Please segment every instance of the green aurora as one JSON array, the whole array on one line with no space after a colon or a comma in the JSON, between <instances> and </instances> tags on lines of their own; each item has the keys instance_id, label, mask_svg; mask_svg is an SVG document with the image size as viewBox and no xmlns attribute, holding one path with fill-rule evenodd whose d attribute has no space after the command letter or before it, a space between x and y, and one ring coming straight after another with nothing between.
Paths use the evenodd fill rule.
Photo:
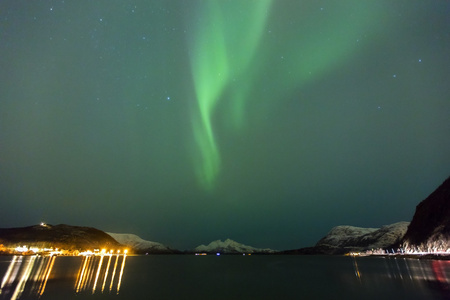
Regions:
<instances>
[{"instance_id":1,"label":"green aurora","mask_svg":"<svg viewBox=\"0 0 450 300\"><path fill-rule=\"evenodd\" d=\"M160 0L32 1L2 0L0 6L0 227L21 227L40 223L90 226L111 232L134 233L147 240L156 241L178 249L189 249L219 239L230 239L259 248L291 249L312 246L333 227L342 224L372 228L412 219L416 205L433 191L450 174L450 151L450 35L449 1L400 0L396 1L323 0Z\"/></svg>"},{"instance_id":2,"label":"green aurora","mask_svg":"<svg viewBox=\"0 0 450 300\"><path fill-rule=\"evenodd\" d=\"M194 28L194 34L190 42L191 65L196 95L196 104L191 113L194 139L193 154L197 179L204 189L209 190L213 189L222 165L220 151L215 134L215 120L218 115L227 114L222 118L217 118L228 123L226 127L237 131L242 128L251 101L253 109L260 110L262 115L267 113L267 108L279 101L285 94L302 87L323 74L346 62L358 46L357 40L363 36L374 35L390 24L378 22L384 17L380 2L361 3L345 2L334 5L333 12L321 21L313 18L322 18L317 12L317 7L313 5L304 5L299 23L307 24L314 21L317 25L313 28L299 24L285 24L281 29L285 37L282 46L286 54L277 54L280 50L279 42L270 39L270 22L271 0L251 1L228 1L212 0L201 3L192 19L196 22ZM271 97L261 96L258 102L251 98L260 87L262 82L270 91ZM282 61L275 70L268 62L278 55ZM350 19L343 19L342 15L349 11L355 11ZM263 76L268 72L272 73L270 82L264 82ZM292 14L286 6L285 15ZM219 104L226 101L225 108Z\"/></svg>"}]
</instances>

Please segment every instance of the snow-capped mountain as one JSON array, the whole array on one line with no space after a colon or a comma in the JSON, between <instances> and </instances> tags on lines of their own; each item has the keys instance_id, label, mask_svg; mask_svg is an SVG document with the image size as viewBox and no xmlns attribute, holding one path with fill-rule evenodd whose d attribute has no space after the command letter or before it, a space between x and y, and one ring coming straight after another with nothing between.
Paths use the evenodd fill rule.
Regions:
<instances>
[{"instance_id":1,"label":"snow-capped mountain","mask_svg":"<svg viewBox=\"0 0 450 300\"><path fill-rule=\"evenodd\" d=\"M145 240L134 234L130 234L114 233L107 232L108 236L109 235L122 245L125 245L133 249L137 253L177 253L178 251L170 248L162 244L157 242L149 241Z\"/></svg>"},{"instance_id":2,"label":"snow-capped mountain","mask_svg":"<svg viewBox=\"0 0 450 300\"><path fill-rule=\"evenodd\" d=\"M219 252L220 253L230 254L247 253L272 253L277 252L271 249L266 249L256 248L239 243L230 239L226 239L225 241L218 240L214 241L207 245L200 245L193 250L196 252L215 253Z\"/></svg>"},{"instance_id":3,"label":"snow-capped mountain","mask_svg":"<svg viewBox=\"0 0 450 300\"><path fill-rule=\"evenodd\" d=\"M367 236L378 230L377 228L365 228L350 226L343 225L341 226L337 226L331 229L326 236L321 239L315 246L328 245L335 247L342 247L349 243L349 242L359 238L363 236Z\"/></svg>"},{"instance_id":4,"label":"snow-capped mountain","mask_svg":"<svg viewBox=\"0 0 450 300\"><path fill-rule=\"evenodd\" d=\"M409 222L400 222L384 226L378 229L374 228L364 228L349 226L339 226L335 227L323 238L316 244L315 248L323 250L325 252L332 253L336 253L354 251L361 251L373 249L386 248L396 243L399 243L405 234L408 228Z\"/></svg>"}]
</instances>

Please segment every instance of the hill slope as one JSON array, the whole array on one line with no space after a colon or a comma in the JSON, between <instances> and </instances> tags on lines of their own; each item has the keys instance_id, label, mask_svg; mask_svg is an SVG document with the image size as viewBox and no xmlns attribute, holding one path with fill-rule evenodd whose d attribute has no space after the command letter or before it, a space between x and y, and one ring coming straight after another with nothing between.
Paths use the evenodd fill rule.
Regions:
<instances>
[{"instance_id":1,"label":"hill slope","mask_svg":"<svg viewBox=\"0 0 450 300\"><path fill-rule=\"evenodd\" d=\"M424 200L417 205L415 213L406 233L403 240L403 245L406 249L419 247L423 251L437 251L435 250L445 251L450 248L450 176L432 193Z\"/></svg>"},{"instance_id":2,"label":"hill slope","mask_svg":"<svg viewBox=\"0 0 450 300\"><path fill-rule=\"evenodd\" d=\"M132 248L135 253L144 253L159 254L180 253L180 251L172 249L162 244L157 242L149 241L145 240L134 234L130 234L114 233L106 232L117 241L122 244Z\"/></svg>"},{"instance_id":3,"label":"hill slope","mask_svg":"<svg viewBox=\"0 0 450 300\"><path fill-rule=\"evenodd\" d=\"M42 247L52 247L63 248L69 250L80 250L108 248L112 248L121 247L121 245L114 239L103 231L89 227L72 226L63 224L55 225L41 224L43 225L37 225L19 228L0 228L0 242L6 246L13 246L32 245Z\"/></svg>"},{"instance_id":4,"label":"hill slope","mask_svg":"<svg viewBox=\"0 0 450 300\"><path fill-rule=\"evenodd\" d=\"M335 227L323 238L317 243L315 247L323 250L332 254L337 253L342 253L354 251L362 251L381 248L384 249L389 247L396 243L399 243L406 231L409 224L409 222L399 222L389 225L383 226L379 229L369 228L362 228L350 226L339 226Z\"/></svg>"}]
</instances>

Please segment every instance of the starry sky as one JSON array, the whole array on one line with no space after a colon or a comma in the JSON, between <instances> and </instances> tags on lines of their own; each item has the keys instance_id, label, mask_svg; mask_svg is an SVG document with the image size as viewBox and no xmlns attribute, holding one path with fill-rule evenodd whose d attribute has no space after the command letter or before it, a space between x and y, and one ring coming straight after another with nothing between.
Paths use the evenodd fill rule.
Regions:
<instances>
[{"instance_id":1,"label":"starry sky","mask_svg":"<svg viewBox=\"0 0 450 300\"><path fill-rule=\"evenodd\" d=\"M92 226L110 232L135 233L145 239L160 242L178 249L186 249L218 239L230 238L255 247L290 249L312 246L333 227L339 225L374 227L412 219L416 205L450 176L450 3L445 0L426 1L418 0L335 1L329 0L160 0L32 1L2 0L0 9L0 227L19 227L40 223Z\"/></svg>"}]
</instances>

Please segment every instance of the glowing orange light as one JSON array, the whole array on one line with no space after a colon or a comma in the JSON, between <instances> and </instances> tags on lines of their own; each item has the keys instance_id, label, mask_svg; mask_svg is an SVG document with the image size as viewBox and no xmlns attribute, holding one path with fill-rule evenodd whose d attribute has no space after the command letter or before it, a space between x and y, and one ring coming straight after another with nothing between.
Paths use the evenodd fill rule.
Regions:
<instances>
[{"instance_id":1,"label":"glowing orange light","mask_svg":"<svg viewBox=\"0 0 450 300\"><path fill-rule=\"evenodd\" d=\"M46 269L44 275L45 273L45 278L42 285L41 286L39 293L39 294L41 297L44 292L48 279L52 269L56 258L55 256L51 256L49 264L51 265Z\"/></svg>"},{"instance_id":2,"label":"glowing orange light","mask_svg":"<svg viewBox=\"0 0 450 300\"><path fill-rule=\"evenodd\" d=\"M106 282L109 272L110 265L111 261L112 255L109 255L109 258L105 272L104 279L102 287L102 293L103 293L105 286Z\"/></svg>"},{"instance_id":3,"label":"glowing orange light","mask_svg":"<svg viewBox=\"0 0 450 300\"><path fill-rule=\"evenodd\" d=\"M101 269L104 256L102 255L99 262L96 274L94 283L93 287L92 292L94 295L96 288L97 284Z\"/></svg>"},{"instance_id":4,"label":"glowing orange light","mask_svg":"<svg viewBox=\"0 0 450 300\"><path fill-rule=\"evenodd\" d=\"M112 277L111 276L110 291L111 291L113 286L114 280L115 275L118 263L119 256L117 254L113 270Z\"/></svg>"},{"instance_id":5,"label":"glowing orange light","mask_svg":"<svg viewBox=\"0 0 450 300\"><path fill-rule=\"evenodd\" d=\"M119 294L119 292L121 284L123 274L124 266L125 266L126 254L124 254L122 264L120 273L118 282L117 287L117 294Z\"/></svg>"}]
</instances>

